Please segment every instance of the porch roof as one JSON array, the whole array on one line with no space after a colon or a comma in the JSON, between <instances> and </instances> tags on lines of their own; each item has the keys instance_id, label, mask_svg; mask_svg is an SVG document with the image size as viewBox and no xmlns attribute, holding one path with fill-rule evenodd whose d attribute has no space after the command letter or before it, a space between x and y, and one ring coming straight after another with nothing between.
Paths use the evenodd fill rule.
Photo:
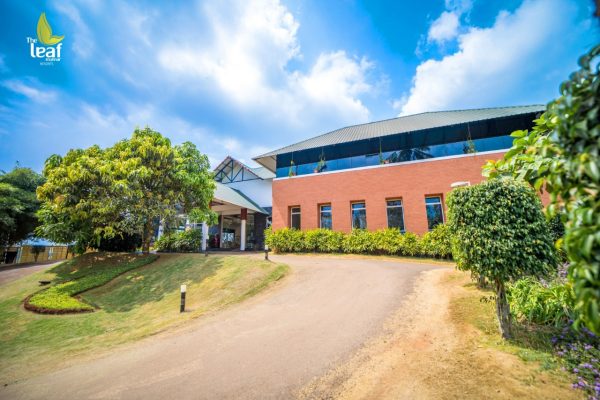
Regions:
<instances>
[{"instance_id":1,"label":"porch roof","mask_svg":"<svg viewBox=\"0 0 600 400\"><path fill-rule=\"evenodd\" d=\"M255 212L264 214L269 215L269 213L255 203L247 196L242 192L238 190L232 188L227 185L222 184L216 181L216 188L213 196L216 201L221 201L237 206L241 208L246 208Z\"/></svg>"}]
</instances>

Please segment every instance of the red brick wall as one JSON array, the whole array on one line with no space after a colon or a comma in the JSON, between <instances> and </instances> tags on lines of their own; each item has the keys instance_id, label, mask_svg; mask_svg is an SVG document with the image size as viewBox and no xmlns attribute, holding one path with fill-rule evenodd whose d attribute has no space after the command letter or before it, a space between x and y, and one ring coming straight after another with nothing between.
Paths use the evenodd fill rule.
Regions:
<instances>
[{"instance_id":1,"label":"red brick wall","mask_svg":"<svg viewBox=\"0 0 600 400\"><path fill-rule=\"evenodd\" d=\"M351 231L351 219L350 204L354 201L365 201L366 207L368 230L374 230L387 227L386 199L401 198L403 202L405 227L406 231L422 234L428 231L425 203L425 197L429 195L441 195L443 202L450 189L451 183L459 181L470 181L472 185L482 181L481 169L486 160L500 158L504 153L476 155L414 163L389 165L371 168L280 179L273 181L273 207L272 214L273 230L289 226L289 206L301 206L301 224L303 230L318 228L319 224L318 214L319 204L332 204L333 229L345 232Z\"/></svg>"}]
</instances>

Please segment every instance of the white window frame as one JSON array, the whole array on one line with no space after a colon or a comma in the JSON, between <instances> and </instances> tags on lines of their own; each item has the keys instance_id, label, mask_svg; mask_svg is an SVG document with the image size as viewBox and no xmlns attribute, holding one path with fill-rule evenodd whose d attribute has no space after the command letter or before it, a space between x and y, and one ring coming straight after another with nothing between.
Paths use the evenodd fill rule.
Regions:
<instances>
[{"instance_id":1,"label":"white window frame","mask_svg":"<svg viewBox=\"0 0 600 400\"><path fill-rule=\"evenodd\" d=\"M400 232L405 233L406 229L405 222L403 205L403 201L402 198L392 198L390 199L386 199L386 209L387 227L390 228L389 222L389 218L388 209L391 208L401 208L402 210L402 226L405 228L400 230ZM394 201L400 201L400 205L394 205L390 206L389 203Z\"/></svg>"},{"instance_id":2,"label":"white window frame","mask_svg":"<svg viewBox=\"0 0 600 400\"><path fill-rule=\"evenodd\" d=\"M356 210L364 210L365 212L365 224L368 228L368 225L366 213L366 201L354 201L356 202L351 202L351 229L362 229L360 228L355 228L353 222L354 224L353 211ZM356 209L352 206L356 204L363 204L363 208L360 208ZM367 229L366 226L365 229Z\"/></svg>"},{"instance_id":3,"label":"white window frame","mask_svg":"<svg viewBox=\"0 0 600 400\"><path fill-rule=\"evenodd\" d=\"M301 207L299 206L294 206L290 207L290 219L289 226L290 224L290 229L297 229L301 230L302 223L301 220ZM299 215L300 220L300 224L299 228L295 228L291 225L293 225L293 216L297 214L298 215ZM295 209L299 210L296 212L293 210Z\"/></svg>"},{"instance_id":4,"label":"white window frame","mask_svg":"<svg viewBox=\"0 0 600 400\"><path fill-rule=\"evenodd\" d=\"M440 206L442 218L442 224L446 223L445 222L445 217L444 206L442 200L442 196L440 195L431 195L429 196L425 196L425 205L432 205L439 204ZM436 198L438 199L438 203L427 203L427 199L431 199L429 198ZM433 230L428 228L429 231ZM429 226L429 222L428 220L428 224Z\"/></svg>"},{"instance_id":5,"label":"white window frame","mask_svg":"<svg viewBox=\"0 0 600 400\"><path fill-rule=\"evenodd\" d=\"M326 228L333 230L332 208L332 205L329 203L324 203L326 204L320 204L319 207L319 228L323 229L322 225L322 221L323 207L325 206L329 206L330 208L330 210L329 211L325 211L325 213L329 213L331 218L332 223L330 228Z\"/></svg>"}]
</instances>

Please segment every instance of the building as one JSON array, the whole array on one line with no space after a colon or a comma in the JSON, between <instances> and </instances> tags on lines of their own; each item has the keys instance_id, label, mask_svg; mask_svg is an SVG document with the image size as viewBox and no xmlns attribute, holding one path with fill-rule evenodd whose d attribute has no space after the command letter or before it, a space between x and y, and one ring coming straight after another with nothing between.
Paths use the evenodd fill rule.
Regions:
<instances>
[{"instance_id":1,"label":"building","mask_svg":"<svg viewBox=\"0 0 600 400\"><path fill-rule=\"evenodd\" d=\"M482 182L481 169L486 160L500 158L512 144L511 131L532 128L533 122L546 108L541 105L525 106L436 112L430 112L342 128L259 156L253 159L274 175L264 186L272 182L272 225L275 230L285 227L304 229L325 228L348 232L355 228L374 230L388 227L423 234L446 219L445 198L452 187ZM237 176L232 170L222 175Z\"/></svg>"},{"instance_id":2,"label":"building","mask_svg":"<svg viewBox=\"0 0 600 400\"><path fill-rule=\"evenodd\" d=\"M218 214L218 224L209 227L205 224L200 224L203 232L203 237L208 239L202 243L202 251L209 249L230 249L251 250L264 248L264 231L270 223L270 219L272 192L272 181L276 174L263 167L252 168L231 157L226 157L214 170L216 188L211 205L211 209ZM188 220L185 228L192 227Z\"/></svg>"},{"instance_id":3,"label":"building","mask_svg":"<svg viewBox=\"0 0 600 400\"><path fill-rule=\"evenodd\" d=\"M23 241L16 245L7 247L0 250L0 264L15 264L41 262L64 260L73 257L73 252L69 250L69 245L65 244L58 244L46 240L35 238L31 238Z\"/></svg>"}]
</instances>

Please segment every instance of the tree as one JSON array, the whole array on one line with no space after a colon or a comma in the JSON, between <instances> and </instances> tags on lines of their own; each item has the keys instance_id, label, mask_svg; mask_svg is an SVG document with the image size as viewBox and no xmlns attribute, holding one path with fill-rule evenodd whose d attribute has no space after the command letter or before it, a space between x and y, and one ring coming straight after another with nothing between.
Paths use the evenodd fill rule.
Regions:
<instances>
[{"instance_id":1,"label":"tree","mask_svg":"<svg viewBox=\"0 0 600 400\"><path fill-rule=\"evenodd\" d=\"M600 162L600 83L598 65L600 46L596 46L579 60L580 70L571 75L570 79L561 85L561 97L549 104L545 115L535 121L535 125L531 132L521 131L513 133L515 140L510 151L506 153L503 159L496 162L488 162L484 169L484 175L495 177L508 175L527 182L539 190L548 190L552 199L547 211L550 217L559 212L564 214L565 230L563 245L570 263L569 276L573 283L576 298L575 309L578 315L577 325L582 322L596 334L600 333L600 238Z\"/></svg>"},{"instance_id":2,"label":"tree","mask_svg":"<svg viewBox=\"0 0 600 400\"><path fill-rule=\"evenodd\" d=\"M38 223L36 213L39 207L39 203L36 197L36 188L44 182L43 177L29 168L24 168L16 166L10 173L0 173L0 245L10 245L24 239L32 232Z\"/></svg>"},{"instance_id":3,"label":"tree","mask_svg":"<svg viewBox=\"0 0 600 400\"><path fill-rule=\"evenodd\" d=\"M39 230L44 237L55 238L73 238L83 246L97 246L102 238L109 239L117 236L141 234L142 240L142 251L148 253L157 220L174 218L179 211L188 214L193 221L210 221L215 218L209 207L215 187L207 157L199 152L193 143L187 142L174 147L167 138L147 127L143 129L136 129L130 139L120 141L110 148L104 149L94 146L84 150L70 150L65 157L53 156L47 160L44 171L47 181L38 191L38 196L44 202L39 215L43 223Z\"/></svg>"},{"instance_id":4,"label":"tree","mask_svg":"<svg viewBox=\"0 0 600 400\"><path fill-rule=\"evenodd\" d=\"M505 283L526 276L542 276L557 265L549 227L542 212L542 205L534 190L526 184L510 179L494 179L474 186L457 188L452 191L448 197L449 219L448 225L452 235L453 255L460 270L468 270L480 277L484 277L493 284L496 292L496 310L501 334L505 338L511 338L511 322L510 309L506 296Z\"/></svg>"}]
</instances>

